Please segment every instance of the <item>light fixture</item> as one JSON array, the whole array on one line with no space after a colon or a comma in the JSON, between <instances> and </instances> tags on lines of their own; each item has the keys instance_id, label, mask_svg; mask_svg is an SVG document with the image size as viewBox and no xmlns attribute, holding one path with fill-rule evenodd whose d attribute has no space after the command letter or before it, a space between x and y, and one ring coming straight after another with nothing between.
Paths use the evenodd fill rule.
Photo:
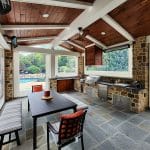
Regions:
<instances>
[{"instance_id":1,"label":"light fixture","mask_svg":"<svg viewBox=\"0 0 150 150\"><path fill-rule=\"evenodd\" d=\"M101 35L106 35L106 32L101 32Z\"/></svg>"},{"instance_id":2,"label":"light fixture","mask_svg":"<svg viewBox=\"0 0 150 150\"><path fill-rule=\"evenodd\" d=\"M83 28L82 27L78 27L79 33L82 37L83 34Z\"/></svg>"},{"instance_id":3,"label":"light fixture","mask_svg":"<svg viewBox=\"0 0 150 150\"><path fill-rule=\"evenodd\" d=\"M44 18L48 18L49 16L49 14L43 14L42 17Z\"/></svg>"},{"instance_id":4,"label":"light fixture","mask_svg":"<svg viewBox=\"0 0 150 150\"><path fill-rule=\"evenodd\" d=\"M0 0L0 14L3 15L4 15L10 12L11 10L11 4L10 0Z\"/></svg>"}]
</instances>

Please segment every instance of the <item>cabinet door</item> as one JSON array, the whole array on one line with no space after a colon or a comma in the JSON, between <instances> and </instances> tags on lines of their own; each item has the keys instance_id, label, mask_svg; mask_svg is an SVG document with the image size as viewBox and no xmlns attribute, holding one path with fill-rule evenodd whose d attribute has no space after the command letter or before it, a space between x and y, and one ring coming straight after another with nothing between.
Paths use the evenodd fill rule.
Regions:
<instances>
[{"instance_id":1,"label":"cabinet door","mask_svg":"<svg viewBox=\"0 0 150 150\"><path fill-rule=\"evenodd\" d=\"M87 65L94 65L95 63L95 50L94 46L87 48L85 51L86 62L84 63Z\"/></svg>"},{"instance_id":2,"label":"cabinet door","mask_svg":"<svg viewBox=\"0 0 150 150\"><path fill-rule=\"evenodd\" d=\"M72 79L68 80L66 80L66 90L69 91L74 90L74 80Z\"/></svg>"},{"instance_id":3,"label":"cabinet door","mask_svg":"<svg viewBox=\"0 0 150 150\"><path fill-rule=\"evenodd\" d=\"M66 91L66 80L58 80L57 83L57 92L62 92Z\"/></svg>"},{"instance_id":4,"label":"cabinet door","mask_svg":"<svg viewBox=\"0 0 150 150\"><path fill-rule=\"evenodd\" d=\"M95 65L102 65L102 50L101 50L98 48L96 48L95 53Z\"/></svg>"}]
</instances>

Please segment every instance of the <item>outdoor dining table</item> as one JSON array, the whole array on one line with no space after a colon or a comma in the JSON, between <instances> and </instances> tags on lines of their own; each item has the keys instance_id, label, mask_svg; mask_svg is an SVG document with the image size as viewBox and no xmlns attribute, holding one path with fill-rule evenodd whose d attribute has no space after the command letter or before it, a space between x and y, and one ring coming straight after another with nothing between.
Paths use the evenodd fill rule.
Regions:
<instances>
[{"instance_id":1,"label":"outdoor dining table","mask_svg":"<svg viewBox=\"0 0 150 150\"><path fill-rule=\"evenodd\" d=\"M37 120L40 116L41 117L52 114L63 111L70 109L74 109L73 110L75 113L77 104L67 99L60 94L53 90L51 92L51 96L54 98L51 100L43 100L42 97L44 94L44 92L40 92L30 93L28 96L28 100L30 107L31 114L33 119L33 149L36 149L37 147Z\"/></svg>"}]
</instances>

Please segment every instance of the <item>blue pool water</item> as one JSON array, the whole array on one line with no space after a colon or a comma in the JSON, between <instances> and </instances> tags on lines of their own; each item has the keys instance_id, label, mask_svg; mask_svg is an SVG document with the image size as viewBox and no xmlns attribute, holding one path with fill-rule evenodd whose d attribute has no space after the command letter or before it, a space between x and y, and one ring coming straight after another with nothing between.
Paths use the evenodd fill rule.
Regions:
<instances>
[{"instance_id":1,"label":"blue pool water","mask_svg":"<svg viewBox=\"0 0 150 150\"><path fill-rule=\"evenodd\" d=\"M20 81L20 83L24 83L33 82L43 82L45 80L42 78L21 78Z\"/></svg>"}]
</instances>

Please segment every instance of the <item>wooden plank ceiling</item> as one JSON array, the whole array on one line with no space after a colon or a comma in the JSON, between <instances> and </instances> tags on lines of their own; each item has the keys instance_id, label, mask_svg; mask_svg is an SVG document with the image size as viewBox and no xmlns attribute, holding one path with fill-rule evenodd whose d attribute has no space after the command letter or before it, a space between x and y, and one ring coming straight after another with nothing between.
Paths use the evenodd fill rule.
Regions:
<instances>
[{"instance_id":1,"label":"wooden plank ceiling","mask_svg":"<svg viewBox=\"0 0 150 150\"><path fill-rule=\"evenodd\" d=\"M136 37L150 35L150 0L128 0L128 1L112 11L108 14L112 17L123 27L133 36L136 38Z\"/></svg>"},{"instance_id":2,"label":"wooden plank ceiling","mask_svg":"<svg viewBox=\"0 0 150 150\"><path fill-rule=\"evenodd\" d=\"M24 3L16 2L12 2L12 9L10 13L6 15L0 17L0 21L2 25L26 25L37 25L42 24L46 25L50 24L59 25L69 25L77 16L81 14L83 10L78 9L61 7L51 6L42 5L38 4ZM62 31L64 30L60 29L54 30L55 29L51 30L24 30L10 31L6 31L5 34L9 36L16 36L20 38L36 37L49 36L56 36ZM43 18L42 15L44 14L49 14L49 17L47 18Z\"/></svg>"}]
</instances>

